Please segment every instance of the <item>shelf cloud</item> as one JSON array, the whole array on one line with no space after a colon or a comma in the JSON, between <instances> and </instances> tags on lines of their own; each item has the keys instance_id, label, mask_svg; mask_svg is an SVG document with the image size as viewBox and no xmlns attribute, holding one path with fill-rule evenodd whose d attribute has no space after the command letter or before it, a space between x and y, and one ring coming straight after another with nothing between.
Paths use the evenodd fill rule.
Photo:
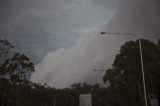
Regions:
<instances>
[{"instance_id":1,"label":"shelf cloud","mask_svg":"<svg viewBox=\"0 0 160 106\"><path fill-rule=\"evenodd\" d=\"M113 61L114 57L118 51L118 49L122 43L123 43L125 38L123 37L111 37L103 36L97 33L92 34L84 36L79 38L75 44L69 48L67 49L59 49L55 51L51 52L48 53L44 58L41 63L39 63L36 67L36 71L33 75L32 77L32 81L39 83L46 83L52 86L60 88L67 87L74 83L81 82L85 82L93 84L102 82L102 77L104 73L102 72L95 72L92 70L101 69L99 70L104 70L110 67Z\"/></svg>"},{"instance_id":2,"label":"shelf cloud","mask_svg":"<svg viewBox=\"0 0 160 106\"><path fill-rule=\"evenodd\" d=\"M59 49L55 51L49 52L43 59L36 67L36 71L32 77L32 81L37 82L47 83L52 86L61 87L67 87L73 83L83 81L91 83L100 82L103 73L96 73L92 71L95 69L106 69L110 67L114 59L114 57L118 52L120 45L124 43L124 41L136 39L137 38L132 38L119 36L115 37L107 37L101 36L98 32L104 31L109 32L113 32L132 33L136 34L140 37L144 38L148 38L154 40L158 39L160 32L159 33L160 23L159 21L160 17L160 4L159 0L125 0L120 3L118 10L112 18L106 25L106 26L101 29L97 32L93 33L93 34L80 37L78 41L72 46L67 49ZM92 2L100 3L96 0Z\"/></svg>"}]
</instances>

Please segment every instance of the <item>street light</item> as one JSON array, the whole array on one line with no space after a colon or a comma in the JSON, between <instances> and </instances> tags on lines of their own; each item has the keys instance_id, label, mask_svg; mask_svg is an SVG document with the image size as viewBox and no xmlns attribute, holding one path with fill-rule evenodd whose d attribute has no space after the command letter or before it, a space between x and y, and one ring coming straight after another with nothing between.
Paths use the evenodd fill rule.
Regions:
<instances>
[{"instance_id":1,"label":"street light","mask_svg":"<svg viewBox=\"0 0 160 106\"><path fill-rule=\"evenodd\" d=\"M102 35L110 34L115 35L121 35L125 36L123 35L128 36L136 37L138 41L139 45L140 55L141 59L140 57L141 61L141 67L143 80L143 84L144 94L145 102L145 106L148 106L147 102L146 89L145 79L144 70L143 56L142 49L141 40L136 34L126 33L118 33L104 32L99 33ZM102 70L101 69L101 71L102 71Z\"/></svg>"}]
</instances>

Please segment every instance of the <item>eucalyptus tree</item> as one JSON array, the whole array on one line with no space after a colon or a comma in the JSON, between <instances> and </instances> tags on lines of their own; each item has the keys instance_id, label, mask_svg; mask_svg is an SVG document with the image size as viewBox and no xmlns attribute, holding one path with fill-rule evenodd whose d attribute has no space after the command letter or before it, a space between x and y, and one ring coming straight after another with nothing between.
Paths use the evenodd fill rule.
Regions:
<instances>
[{"instance_id":1,"label":"eucalyptus tree","mask_svg":"<svg viewBox=\"0 0 160 106\"><path fill-rule=\"evenodd\" d=\"M114 95L116 95L116 101L117 103L119 100L119 105L127 106L143 106L144 104L143 90L143 86L141 68L139 48L138 41L129 41L122 45L119 52L116 56L112 66L113 67L107 70L105 76L104 74L103 80L105 83L108 82L110 83L108 90L114 98L113 94ZM144 63L145 79L147 91L147 97L149 100L150 96L150 95L154 95L156 97L160 98L160 48L159 44L160 43L156 44L146 39L141 39L142 45L143 59Z\"/></svg>"},{"instance_id":2,"label":"eucalyptus tree","mask_svg":"<svg viewBox=\"0 0 160 106\"><path fill-rule=\"evenodd\" d=\"M0 75L0 100L1 106L10 106L8 105L16 106L18 104L17 97L17 91L19 92L18 90L22 84L27 82L30 74L36 70L34 70L34 66L33 64L27 56L23 54L19 53L11 53L10 50L14 47L6 40L0 40Z\"/></svg>"}]
</instances>

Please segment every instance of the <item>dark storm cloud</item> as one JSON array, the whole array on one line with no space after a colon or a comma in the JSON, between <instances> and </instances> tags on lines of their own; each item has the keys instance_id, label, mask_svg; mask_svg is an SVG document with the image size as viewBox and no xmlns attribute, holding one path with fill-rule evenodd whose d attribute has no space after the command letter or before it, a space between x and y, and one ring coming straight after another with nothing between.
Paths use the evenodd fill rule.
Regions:
<instances>
[{"instance_id":1,"label":"dark storm cloud","mask_svg":"<svg viewBox=\"0 0 160 106\"><path fill-rule=\"evenodd\" d=\"M124 0L90 0L93 2L99 5L104 7L105 8L109 9L109 10L113 11L118 9L118 5L122 3L121 2Z\"/></svg>"},{"instance_id":2,"label":"dark storm cloud","mask_svg":"<svg viewBox=\"0 0 160 106\"><path fill-rule=\"evenodd\" d=\"M66 48L70 46L74 41L77 37L82 35L88 31L92 31L98 27L103 24L111 17L112 13L106 10L101 8L90 1L80 0L25 0L1 0L0 3L0 24L1 22L0 29L0 37L6 39L7 39L12 43L20 50L30 56L35 62L40 61L43 56L49 51L55 50L59 48Z\"/></svg>"},{"instance_id":3,"label":"dark storm cloud","mask_svg":"<svg viewBox=\"0 0 160 106\"><path fill-rule=\"evenodd\" d=\"M138 35L141 37L145 37L156 40L156 42L159 37L160 39L160 20L159 22L160 16L160 1L158 0L124 0L123 3L121 3L119 10L106 26L105 30L107 31L114 32L118 32L133 33Z\"/></svg>"}]
</instances>

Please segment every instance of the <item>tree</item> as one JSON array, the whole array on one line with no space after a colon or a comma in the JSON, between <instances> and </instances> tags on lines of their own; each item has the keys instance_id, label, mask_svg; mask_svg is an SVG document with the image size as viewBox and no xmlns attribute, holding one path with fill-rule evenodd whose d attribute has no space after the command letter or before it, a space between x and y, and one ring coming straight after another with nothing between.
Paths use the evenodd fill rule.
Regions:
<instances>
[{"instance_id":1,"label":"tree","mask_svg":"<svg viewBox=\"0 0 160 106\"><path fill-rule=\"evenodd\" d=\"M111 95L115 95L119 96L119 99L117 98L120 102L118 103L124 106L126 105L135 106L140 106L144 105L143 86L141 69L140 56L139 45L138 40L136 41L130 41L121 46L121 48L118 54L116 55L112 68L107 70L105 76L104 74L103 80L105 83L108 82L110 83L110 87L107 89L114 94ZM142 45L143 56L145 75L145 79L147 90L147 98L151 92L152 93L153 93L160 98L160 66L157 64L160 64L160 48L158 44L154 44L154 43L146 39L141 39Z\"/></svg>"},{"instance_id":2,"label":"tree","mask_svg":"<svg viewBox=\"0 0 160 106\"><path fill-rule=\"evenodd\" d=\"M1 40L0 38L0 57L3 58L7 56L9 52L10 49L13 48L13 44L12 46L7 40Z\"/></svg>"},{"instance_id":3,"label":"tree","mask_svg":"<svg viewBox=\"0 0 160 106\"><path fill-rule=\"evenodd\" d=\"M1 60L0 69L0 104L1 102L0 106L8 106L10 105L15 106L17 105L16 98L16 93L17 91L16 86L22 85L24 83L28 80L28 77L26 76L35 71L33 63L30 61L28 57L23 54L17 53L9 55L11 47L12 48L14 47L6 40L0 40L0 56Z\"/></svg>"}]
</instances>

